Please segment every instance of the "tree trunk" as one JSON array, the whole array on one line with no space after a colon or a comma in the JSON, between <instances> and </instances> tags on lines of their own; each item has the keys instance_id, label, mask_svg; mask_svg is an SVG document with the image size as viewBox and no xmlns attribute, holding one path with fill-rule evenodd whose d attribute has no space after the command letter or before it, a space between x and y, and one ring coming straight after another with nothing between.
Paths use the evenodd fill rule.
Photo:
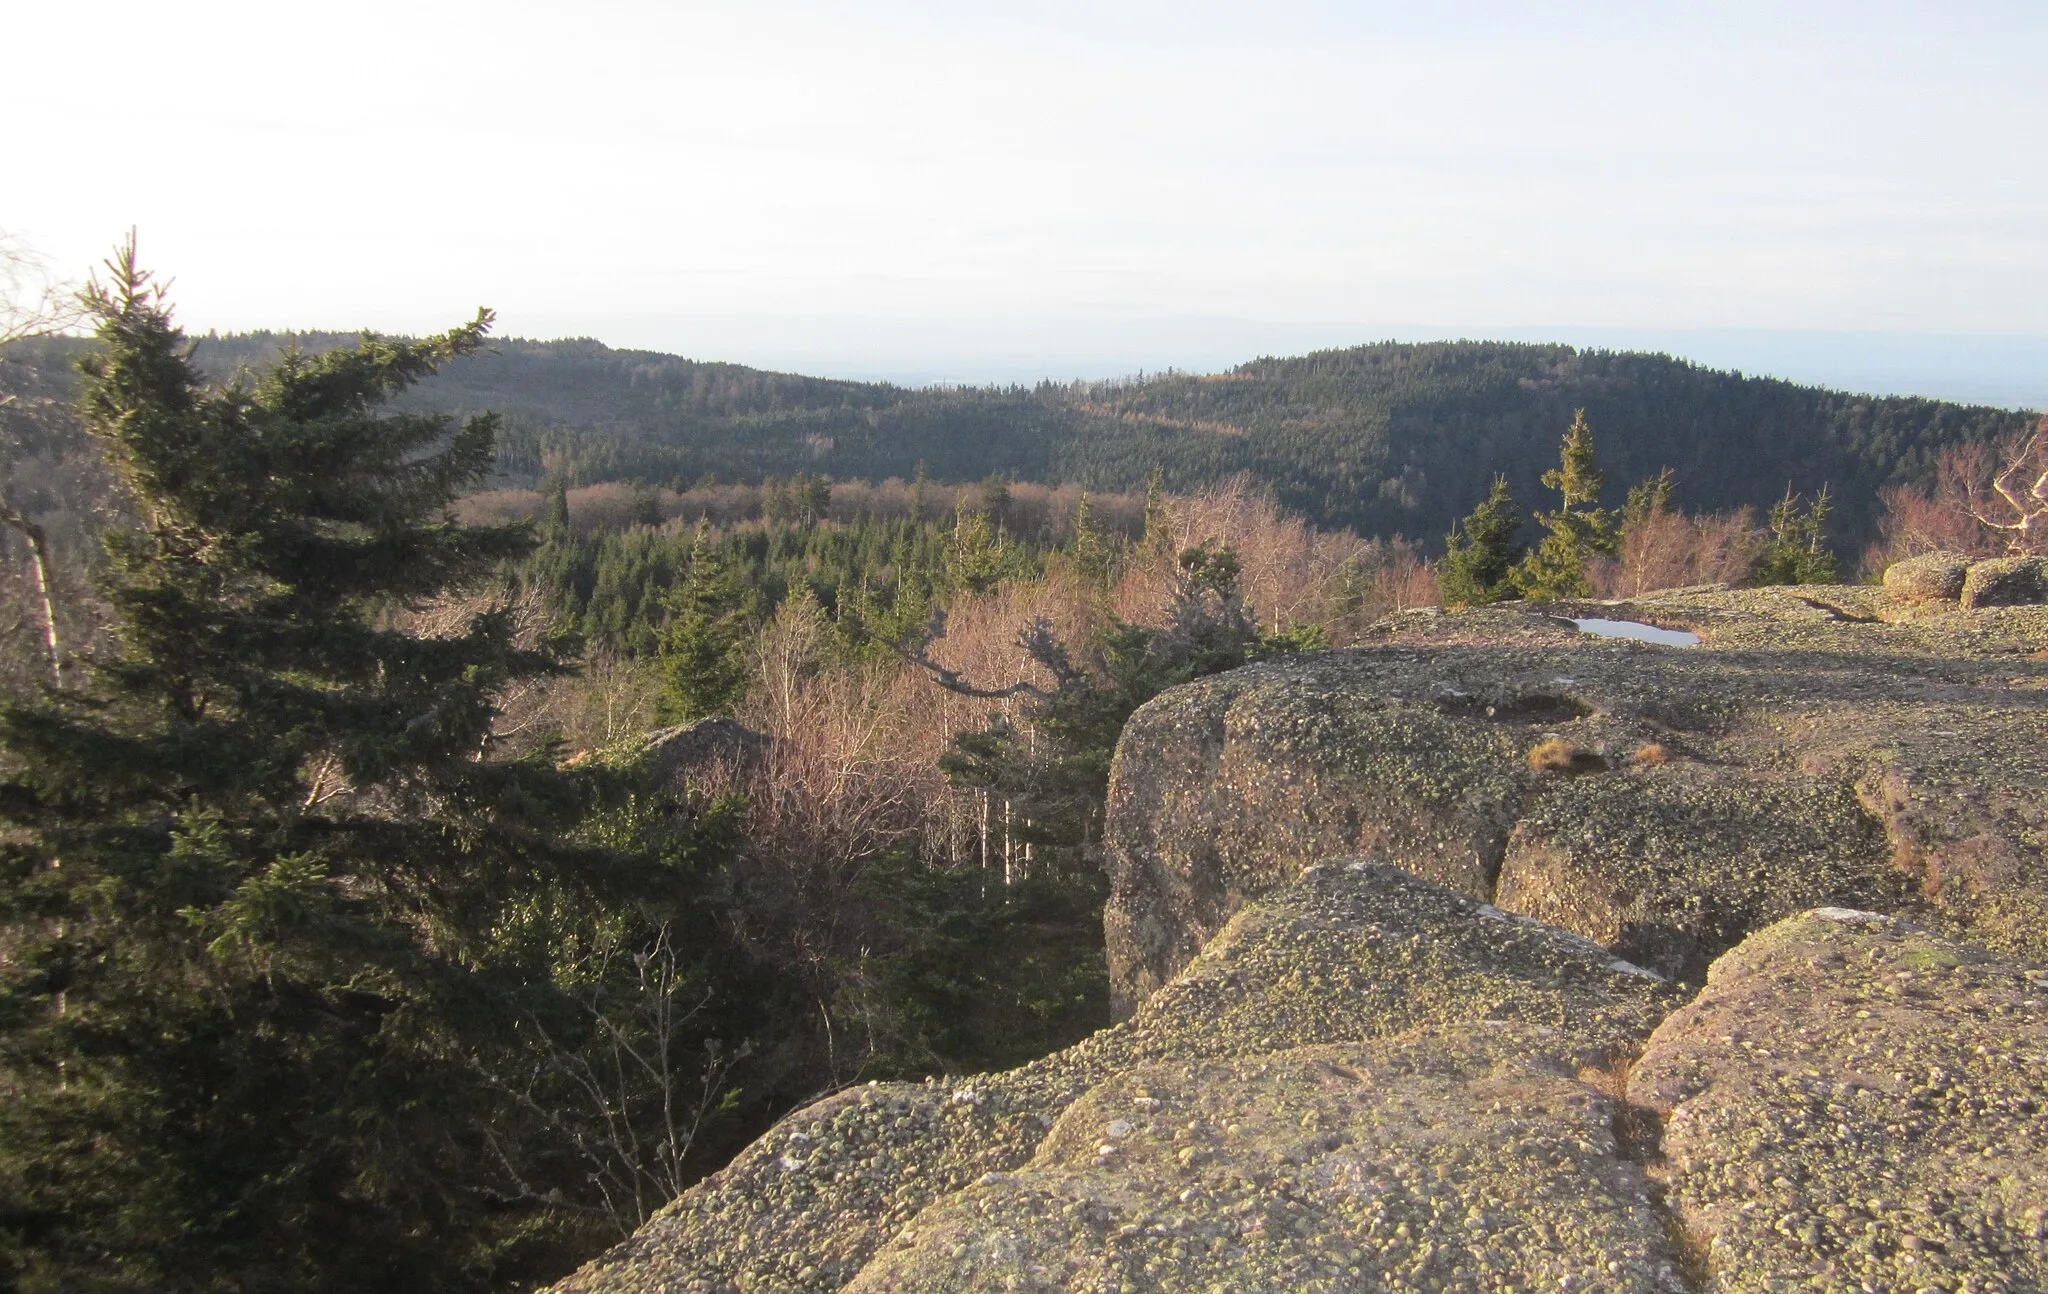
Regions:
<instances>
[{"instance_id":1,"label":"tree trunk","mask_svg":"<svg viewBox=\"0 0 2048 1294\"><path fill-rule=\"evenodd\" d=\"M0 507L0 523L14 528L24 536L30 549L45 627L46 647L55 687L61 690L64 685L61 646L54 605L53 580L46 537L43 529L12 508Z\"/></svg>"}]
</instances>

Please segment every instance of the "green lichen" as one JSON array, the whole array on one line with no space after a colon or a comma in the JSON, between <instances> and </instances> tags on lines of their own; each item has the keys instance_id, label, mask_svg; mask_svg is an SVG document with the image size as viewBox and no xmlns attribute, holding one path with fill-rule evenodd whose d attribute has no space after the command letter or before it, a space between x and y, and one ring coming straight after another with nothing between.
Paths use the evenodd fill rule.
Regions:
<instances>
[{"instance_id":1,"label":"green lichen","mask_svg":"<svg viewBox=\"0 0 2048 1294\"><path fill-rule=\"evenodd\" d=\"M1800 916L1758 934L1715 965L1701 998L1662 1024L1629 1078L1629 1097L1666 1115L1661 1174L1681 1225L1704 1244L1714 1291L1779 1289L2017 1291L2048 1287L2048 1144L2048 976L1895 920L1842 913Z\"/></svg>"}]
</instances>

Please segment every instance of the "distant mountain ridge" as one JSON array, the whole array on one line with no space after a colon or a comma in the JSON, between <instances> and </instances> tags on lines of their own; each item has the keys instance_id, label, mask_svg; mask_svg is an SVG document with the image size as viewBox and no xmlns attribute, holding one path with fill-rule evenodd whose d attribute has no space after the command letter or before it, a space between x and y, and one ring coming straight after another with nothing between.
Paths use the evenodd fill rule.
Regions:
<instances>
[{"instance_id":1,"label":"distant mountain ridge","mask_svg":"<svg viewBox=\"0 0 2048 1294\"><path fill-rule=\"evenodd\" d=\"M551 471L580 484L615 478L665 484L714 474L727 481L807 471L840 479L910 477L922 466L936 480L974 480L995 473L1121 490L1141 489L1156 467L1171 490L1247 473L1272 487L1282 502L1318 523L1437 541L1502 472L1525 508L1546 502L1539 480L1576 408L1587 410L1615 504L1631 482L1673 467L1686 509L1765 508L1784 492L1832 487L1837 503L1834 539L1846 552L1872 537L1880 486L1925 480L1944 446L2005 436L2030 424L2033 414L1912 397L1872 397L1717 371L1659 354L1581 350L1569 346L1498 342L1382 343L1248 362L1220 374L1159 374L1108 382L927 389L786 374L576 340L508 340L449 369L405 398L413 407L502 412L501 468L511 482L532 484ZM350 340L349 335L254 333L201 339L200 361L223 376L292 340L315 350Z\"/></svg>"}]
</instances>

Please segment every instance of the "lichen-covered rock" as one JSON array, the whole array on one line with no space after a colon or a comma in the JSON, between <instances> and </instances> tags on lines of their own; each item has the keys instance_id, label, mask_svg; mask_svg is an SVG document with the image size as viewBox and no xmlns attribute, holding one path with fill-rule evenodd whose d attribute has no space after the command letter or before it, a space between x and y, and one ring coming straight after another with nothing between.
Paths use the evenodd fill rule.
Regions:
<instances>
[{"instance_id":1,"label":"lichen-covered rock","mask_svg":"<svg viewBox=\"0 0 2048 1294\"><path fill-rule=\"evenodd\" d=\"M1502 1059L1500 1041L1527 1029L1468 1027L1451 1033L1370 1044L1300 1048L1245 1059L1147 1065L1102 1084L1067 1110L1027 1167L991 1176L919 1216L847 1288L865 1294L977 1290L1318 1291L1542 1288L1682 1292L1670 1245L1639 1167L1621 1156L1611 1129L1615 1103L1543 1057L1543 1037L1518 1036L1519 1058Z\"/></svg>"},{"instance_id":2,"label":"lichen-covered rock","mask_svg":"<svg viewBox=\"0 0 2048 1294\"><path fill-rule=\"evenodd\" d=\"M1874 588L1812 588L1667 594L1626 604L1499 608L1397 617L1363 648L1269 662L1170 691L1139 711L1126 727L1113 768L1106 835L1113 891L1106 920L1114 1009L1124 1014L1178 971L1244 901L1288 882L1301 868L1330 855L1361 852L1500 906L1564 924L1632 959L1689 979L1745 934L1812 905L1835 904L1908 912L2007 951L2048 959L2048 704L2048 607L2013 607L1886 624L1886 595ZM1701 647L1661 647L1582 635L1565 615L1640 620L1699 632ZM1555 741L1571 758L1529 761L1531 751Z\"/></svg>"},{"instance_id":3,"label":"lichen-covered rock","mask_svg":"<svg viewBox=\"0 0 2048 1294\"><path fill-rule=\"evenodd\" d=\"M1313 673L1295 664L1277 664L1171 690L1139 711L1120 738L1107 825L1117 894L1106 913L1114 1010L1121 1016L1179 970L1224 924L1244 899L1284 883L1304 866L1324 858L1367 852L1463 893L1486 898L1524 790L1513 766L1520 754L1515 730L1469 722L1462 713L1374 693L1369 684L1344 694L1341 705L1308 683Z\"/></svg>"},{"instance_id":4,"label":"lichen-covered rock","mask_svg":"<svg viewBox=\"0 0 2048 1294\"><path fill-rule=\"evenodd\" d=\"M1971 558L1945 550L1922 554L1896 562L1885 570L1882 581L1885 591L1902 601L1915 603L1930 602L1956 603L1960 597Z\"/></svg>"},{"instance_id":5,"label":"lichen-covered rock","mask_svg":"<svg viewBox=\"0 0 2048 1294\"><path fill-rule=\"evenodd\" d=\"M628 1241L558 1286L558 1290L628 1294L836 1290L859 1274L907 1224L923 1233L925 1212L986 1176L1023 1170L1057 1122L1090 1092L1141 1071L1169 1075L1313 1046L1464 1034L1465 1081L1480 1082L1479 1065L1521 1066L1566 1084L1580 1068L1601 1068L1634 1051L1678 999L1671 985L1568 932L1506 914L1392 868L1354 860L1311 869L1288 887L1241 912L1209 949L1132 1018L1056 1055L1010 1072L940 1083L875 1085L844 1092L788 1117L722 1171L689 1190ZM1592 1240L1581 1230L1555 1262L1574 1263L1597 1251L1631 1269L1653 1270L1660 1259L1632 1239ZM1580 1194L1634 1208L1620 1166ZM1033 1220L1053 1250L1078 1237L1060 1196L1062 1213ZM1261 1197L1269 1184L1250 1179L1233 1199ZM1399 1271L1420 1249L1388 1259ZM1605 1165L1613 1156L1597 1146L1587 1153Z\"/></svg>"},{"instance_id":6,"label":"lichen-covered rock","mask_svg":"<svg viewBox=\"0 0 2048 1294\"><path fill-rule=\"evenodd\" d=\"M642 739L639 748L660 781L666 785L678 785L716 765L748 765L764 757L769 739L732 719L720 717L651 732Z\"/></svg>"},{"instance_id":7,"label":"lichen-covered rock","mask_svg":"<svg viewBox=\"0 0 2048 1294\"><path fill-rule=\"evenodd\" d=\"M1662 1024L1627 1080L1628 1099L1666 1116L1662 1145L1668 1202L1715 1290L2038 1291L2048 1287L2048 975L1877 914L1825 909L1773 925L1715 963L1701 997Z\"/></svg>"},{"instance_id":8,"label":"lichen-covered rock","mask_svg":"<svg viewBox=\"0 0 2048 1294\"><path fill-rule=\"evenodd\" d=\"M1698 983L1712 957L1739 941L1758 921L1820 905L1901 906L1912 898L1907 874L1884 864L1885 835L1846 780L1787 771L1755 772L1691 760L1619 768L1604 776L1569 779L1530 801L1512 833L1494 899L1503 908L1570 928L1671 977Z\"/></svg>"},{"instance_id":9,"label":"lichen-covered rock","mask_svg":"<svg viewBox=\"0 0 2048 1294\"><path fill-rule=\"evenodd\" d=\"M1961 607L1971 610L1987 607L2030 606L2048 602L2048 559L2035 556L2017 556L1976 562L1969 567L1960 595Z\"/></svg>"}]
</instances>

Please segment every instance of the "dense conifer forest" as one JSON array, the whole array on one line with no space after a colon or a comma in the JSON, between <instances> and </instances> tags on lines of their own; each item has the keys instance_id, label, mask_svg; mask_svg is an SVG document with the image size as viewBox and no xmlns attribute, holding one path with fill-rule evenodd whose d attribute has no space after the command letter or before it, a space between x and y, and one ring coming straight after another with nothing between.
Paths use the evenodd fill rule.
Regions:
<instances>
[{"instance_id":1,"label":"dense conifer forest","mask_svg":"<svg viewBox=\"0 0 2048 1294\"><path fill-rule=\"evenodd\" d=\"M812 473L838 481L913 477L921 467L935 481L978 481L996 473L1021 481L1080 483L1095 491L1141 491L1156 470L1169 490L1184 491L1247 473L1313 524L1437 543L1501 473L1517 498L1536 498L1560 431L1580 408L1598 431L1607 472L1621 486L1674 469L1681 506L1699 512L1769 507L1785 493L1833 493L1835 541L1851 554L1874 538L1882 487L1931 483L1941 450L2000 441L2031 425L2027 414L1916 398L1875 398L1708 369L1666 356L1490 342L1382 343L1289 358L1261 358L1214 375L1168 373L1114 381L930 390L803 377L578 341L505 341L457 362L401 399L401 406L457 413L488 409L502 416L497 471L504 484L628 482L672 486ZM217 377L269 359L288 338L271 333L202 338L196 360ZM295 340L312 350L345 342L346 335L305 333ZM74 342L46 341L53 375Z\"/></svg>"}]
</instances>

